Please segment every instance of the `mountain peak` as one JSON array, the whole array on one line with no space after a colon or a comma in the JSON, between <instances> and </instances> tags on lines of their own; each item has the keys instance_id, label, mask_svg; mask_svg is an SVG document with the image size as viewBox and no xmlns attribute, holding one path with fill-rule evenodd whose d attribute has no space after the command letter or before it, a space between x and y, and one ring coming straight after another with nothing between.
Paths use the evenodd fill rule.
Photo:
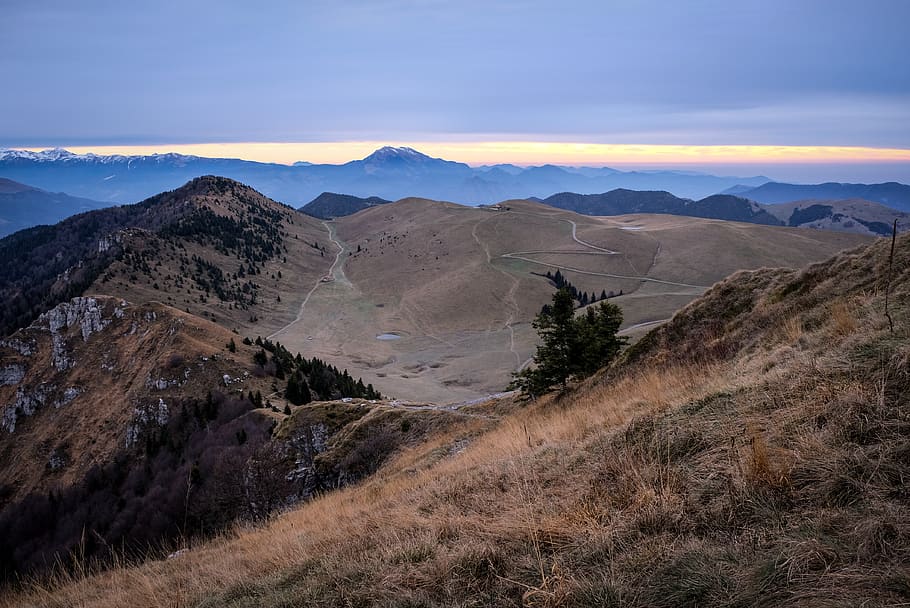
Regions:
<instances>
[{"instance_id":1,"label":"mountain peak","mask_svg":"<svg viewBox=\"0 0 910 608\"><path fill-rule=\"evenodd\" d=\"M40 163L66 162L93 163L108 164L129 162L138 160L155 162L159 164L179 164L198 159L201 157L172 152L166 153L156 153L149 155L124 155L120 154L106 155L101 155L89 152L87 153L77 154L63 148L56 147L36 152L25 150L6 148L0 148L0 161L6 161L18 159Z\"/></svg>"},{"instance_id":2,"label":"mountain peak","mask_svg":"<svg viewBox=\"0 0 910 608\"><path fill-rule=\"evenodd\" d=\"M0 150L0 160L15 159L25 159L37 161L53 161L62 160L74 157L76 155L62 148L57 148L47 149L40 152L34 152L27 150L10 149L4 148Z\"/></svg>"},{"instance_id":3,"label":"mountain peak","mask_svg":"<svg viewBox=\"0 0 910 608\"><path fill-rule=\"evenodd\" d=\"M364 159L365 162L369 162L399 160L417 162L421 162L434 159L410 147L401 147L385 146L378 149Z\"/></svg>"}]
</instances>

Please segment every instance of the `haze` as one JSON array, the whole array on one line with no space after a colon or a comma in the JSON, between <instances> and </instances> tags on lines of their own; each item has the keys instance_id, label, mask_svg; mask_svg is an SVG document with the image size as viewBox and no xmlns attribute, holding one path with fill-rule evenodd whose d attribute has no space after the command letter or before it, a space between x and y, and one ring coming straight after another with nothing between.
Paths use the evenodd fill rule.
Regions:
<instances>
[{"instance_id":1,"label":"haze","mask_svg":"<svg viewBox=\"0 0 910 608\"><path fill-rule=\"evenodd\" d=\"M189 145L231 144L232 156L269 161L262 144L310 144L307 156L294 158L317 163L362 157L350 146L402 142L448 158L473 162L545 163L567 160L553 145L605 144L685 146L690 151L621 157L595 150L573 164L697 168L768 174L783 179L862 179L868 181L910 178L910 72L905 65L910 46L903 30L910 17L910 4L896 0L865 3L760 1L739 2L579 2L563 5L539 2L272 2L252 12L244 2L164 2L141 6L98 1L82 2L7 2L0 20L0 72L8 95L0 97L0 146L33 148L55 146L103 151L120 146L159 152ZM781 160L730 151L717 155L715 146L811 147L811 155ZM432 148L487 147L483 154L437 152ZM847 147L846 157L829 151Z\"/></svg>"}]
</instances>

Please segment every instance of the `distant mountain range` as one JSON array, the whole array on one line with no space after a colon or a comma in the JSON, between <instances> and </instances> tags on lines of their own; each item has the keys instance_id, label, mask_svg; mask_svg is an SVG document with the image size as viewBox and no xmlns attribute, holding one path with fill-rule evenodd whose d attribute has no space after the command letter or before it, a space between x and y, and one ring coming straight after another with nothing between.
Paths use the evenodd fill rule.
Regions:
<instances>
[{"instance_id":1,"label":"distant mountain range","mask_svg":"<svg viewBox=\"0 0 910 608\"><path fill-rule=\"evenodd\" d=\"M897 218L900 232L910 230L910 215L877 203L859 199L841 200L808 200L777 204L761 204L743 197L730 194L718 194L695 200L678 197L666 191L640 191L624 189L617 189L599 194L558 193L545 199L534 198L529 199L554 207L586 215L605 216L632 214L666 214L777 226L806 227L869 235L886 235L891 233L892 222ZM364 198L326 192L298 210L309 215L323 219L344 217L374 206L391 202L377 197Z\"/></svg>"},{"instance_id":2,"label":"distant mountain range","mask_svg":"<svg viewBox=\"0 0 910 608\"><path fill-rule=\"evenodd\" d=\"M35 224L55 222L72 214L109 205L131 203L177 187L201 175L219 175L243 182L273 198L322 218L347 215L376 204L413 196L475 205L546 196L549 204L587 214L667 213L777 225L790 223L791 217L750 202L773 204L800 201L868 200L902 211L910 211L910 186L898 183L802 185L770 182L764 177L722 177L686 171L623 172L608 168L541 166L524 168L507 164L478 167L431 157L410 148L382 147L363 159L338 165L299 163L292 165L170 154L139 156L76 154L58 148L41 152L0 149L0 197L0 236ZM894 216L877 209L874 220L862 215L856 203L845 213L830 204L830 219L814 218L827 212L818 209L798 217L813 217L810 223L840 229L881 233L882 225L866 226L865 222L883 222Z\"/></svg>"},{"instance_id":3,"label":"distant mountain range","mask_svg":"<svg viewBox=\"0 0 910 608\"><path fill-rule=\"evenodd\" d=\"M299 208L298 210L311 216L323 219L328 219L350 215L372 206L390 203L391 201L377 197L360 198L355 196L328 192L324 192L309 203Z\"/></svg>"},{"instance_id":4,"label":"distant mountain range","mask_svg":"<svg viewBox=\"0 0 910 608\"><path fill-rule=\"evenodd\" d=\"M7 179L0 178L0 238L22 229L41 224L54 224L70 216L86 211L102 208L110 204L88 199L75 197L62 193L52 193Z\"/></svg>"},{"instance_id":5,"label":"distant mountain range","mask_svg":"<svg viewBox=\"0 0 910 608\"><path fill-rule=\"evenodd\" d=\"M683 199L664 191L637 191L618 189L601 194L589 195L571 193L560 193L542 200L543 204L583 214L606 216L639 213L667 214L745 222L768 225L817 228L871 235L886 235L891 233L893 220L898 219L900 232L910 229L910 214L895 210L877 203L859 199L843 200L811 200L782 204L761 204L743 197L726 194L713 195L699 200Z\"/></svg>"},{"instance_id":6,"label":"distant mountain range","mask_svg":"<svg viewBox=\"0 0 910 608\"><path fill-rule=\"evenodd\" d=\"M738 185L724 191L723 194L732 194L762 203L775 204L807 200L840 200L861 199L878 203L902 211L910 211L910 186L895 182L873 184L827 183L810 185L769 182L756 187Z\"/></svg>"},{"instance_id":7,"label":"distant mountain range","mask_svg":"<svg viewBox=\"0 0 910 608\"><path fill-rule=\"evenodd\" d=\"M117 204L137 202L162 191L174 189L193 178L204 175L219 175L243 182L272 198L297 207L306 204L322 192L342 192L360 197L375 196L391 200L414 196L457 202L471 205L492 203L507 199L543 196L565 191L592 193L621 188L670 191L679 196L702 197L738 186L755 187L770 181L765 177L720 177L701 173L674 171L623 172L608 168L544 166L523 168L512 165L498 165L478 167L431 157L409 148L384 147L361 159L338 165L299 163L286 165L230 159L167 154L139 156L76 154L60 149L33 152L17 150L0 150L0 176L45 189Z\"/></svg>"}]
</instances>

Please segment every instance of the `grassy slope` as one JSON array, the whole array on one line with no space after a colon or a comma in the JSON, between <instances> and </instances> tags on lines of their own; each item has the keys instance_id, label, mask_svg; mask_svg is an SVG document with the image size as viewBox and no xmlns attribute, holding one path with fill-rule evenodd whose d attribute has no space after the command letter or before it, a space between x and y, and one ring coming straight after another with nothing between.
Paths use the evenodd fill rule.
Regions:
<instances>
[{"instance_id":1,"label":"grassy slope","mask_svg":"<svg viewBox=\"0 0 910 608\"><path fill-rule=\"evenodd\" d=\"M235 220L271 216L278 219L274 226L281 236L277 241L286 250L259 264L261 274L245 276L240 282L253 281L258 285L257 304L247 308L231 302L221 302L217 296L202 289L186 275L197 272L193 264L187 264L188 270L181 270L181 256L190 259L197 256L213 264L229 276L250 265L233 252L220 252L208 241L198 242L193 238L179 237L163 238L149 233L137 232L124 238L124 250L143 253L148 260L148 269L138 269L122 260L113 261L104 274L85 290L86 295L109 295L137 303L160 301L251 336L266 336L294 319L306 292L330 267L332 256L311 246L315 244L332 251L326 227L318 220L283 206L244 185L221 178L200 178L177 190L176 201L168 201L168 192L158 196L165 202L180 208L205 206L215 214ZM261 234L261 227L254 224L252 230Z\"/></svg>"},{"instance_id":2,"label":"grassy slope","mask_svg":"<svg viewBox=\"0 0 910 608\"><path fill-rule=\"evenodd\" d=\"M627 325L666 319L712 284L738 269L766 266L797 266L824 259L840 249L869 241L867 237L662 215L641 215L604 218L583 216L528 201L504 201L496 211L418 199L406 199L340 219L336 229L347 250L341 259L346 280L320 286L307 305L307 318L278 338L291 349L311 352L370 381L384 393L407 399L442 402L473 398L502 390L513 371L532 356L537 337L530 324L542 305L550 301L553 286L541 274L558 269L579 289L587 293L609 291L626 294L615 301L623 308ZM385 342L374 340L377 333L398 332L403 339ZM572 240L572 222L577 224L577 238L594 245L589 247ZM639 280L640 276L669 283ZM603 249L620 252L610 256Z\"/></svg>"},{"instance_id":3,"label":"grassy slope","mask_svg":"<svg viewBox=\"0 0 910 608\"><path fill-rule=\"evenodd\" d=\"M102 317L111 324L84 341L78 325L64 329L69 357L74 363L71 369L57 372L52 363L52 341L45 322L40 322L13 335L14 339L34 344L35 355L28 357L16 356L11 349L0 347L3 364L20 364L28 370L20 385L0 386L0 404L12 404L19 390L30 391L40 386L77 388L80 392L70 403L54 408L50 402L38 408L33 416L20 416L14 433L0 430L0 453L4 461L0 476L0 483L15 489L6 499L18 499L30 492L62 488L80 480L93 465L110 462L114 453L123 448L126 430L138 405L156 404L160 397L171 404L183 397L203 397L214 387L229 392L222 379L225 374L240 379L231 389L236 390L271 392L269 380L250 375L255 348L243 345L238 336L210 322L159 303L133 305L114 298L98 297ZM52 471L47 465L48 459L56 448L64 448L73 460L59 471ZM149 382L160 379L182 384L161 389L150 386ZM237 353L228 352L227 344L235 338ZM111 313L118 305L124 312L120 318Z\"/></svg>"},{"instance_id":4,"label":"grassy slope","mask_svg":"<svg viewBox=\"0 0 910 608\"><path fill-rule=\"evenodd\" d=\"M801 272L764 270L739 274L719 284L638 345L625 364L559 398L547 398L504 417L498 425L459 451L448 434L405 452L361 486L329 494L256 529L242 529L172 560L142 564L83 579L60 580L5 599L5 605L292 606L519 606L813 606L900 605L910 601L910 497L907 490L910 456L910 310L910 236L899 239L891 297L894 334L883 315L888 244L879 241L867 251L842 255ZM427 465L430 454L454 453Z\"/></svg>"}]
</instances>

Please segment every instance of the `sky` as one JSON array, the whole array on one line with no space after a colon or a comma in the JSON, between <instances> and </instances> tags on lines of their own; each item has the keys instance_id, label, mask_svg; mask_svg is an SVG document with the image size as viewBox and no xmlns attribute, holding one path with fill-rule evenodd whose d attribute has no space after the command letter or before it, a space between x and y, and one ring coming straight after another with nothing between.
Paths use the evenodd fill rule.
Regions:
<instances>
[{"instance_id":1,"label":"sky","mask_svg":"<svg viewBox=\"0 0 910 608\"><path fill-rule=\"evenodd\" d=\"M730 167L737 173L762 167L860 173L910 181L910 41L910 2L903 0L687 0L606 0L583 2L393 0L250 2L187 0L140 3L99 0L0 0L0 147L165 151L205 145L231 156L281 162L350 160L372 145L407 145L462 162L536 164L574 158L573 165Z\"/></svg>"}]
</instances>

